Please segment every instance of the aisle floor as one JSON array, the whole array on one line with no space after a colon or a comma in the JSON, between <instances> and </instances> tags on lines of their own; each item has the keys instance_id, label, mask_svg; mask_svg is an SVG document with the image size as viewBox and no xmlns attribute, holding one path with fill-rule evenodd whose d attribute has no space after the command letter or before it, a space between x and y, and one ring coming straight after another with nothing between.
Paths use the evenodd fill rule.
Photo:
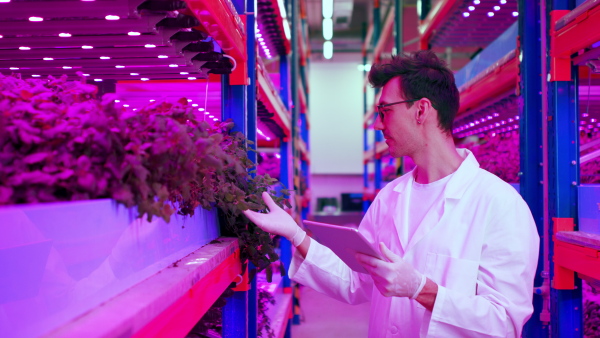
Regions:
<instances>
[{"instance_id":1,"label":"aisle floor","mask_svg":"<svg viewBox=\"0 0 600 338\"><path fill-rule=\"evenodd\" d=\"M300 290L300 304L302 309L301 324L292 326L292 338L366 338L368 334L369 309L370 303L366 303L357 305L350 305L343 303L317 292L307 286L302 286Z\"/></svg>"}]
</instances>

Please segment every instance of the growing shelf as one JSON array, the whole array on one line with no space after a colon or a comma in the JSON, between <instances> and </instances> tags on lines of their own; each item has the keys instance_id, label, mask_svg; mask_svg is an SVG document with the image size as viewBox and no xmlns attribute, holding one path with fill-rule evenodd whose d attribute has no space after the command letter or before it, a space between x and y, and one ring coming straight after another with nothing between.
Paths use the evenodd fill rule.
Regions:
<instances>
[{"instance_id":1,"label":"growing shelf","mask_svg":"<svg viewBox=\"0 0 600 338\"><path fill-rule=\"evenodd\" d=\"M286 332L289 321L293 316L292 309L293 300L292 293L286 291L283 286L283 278L275 272L272 277L272 282L270 283L266 282L266 277L263 273L257 277L263 281L258 282L258 288L267 292L272 296L275 302L274 304L269 304L266 315L270 318L270 326L274 334L274 337L280 338L284 337Z\"/></svg>"},{"instance_id":2,"label":"growing shelf","mask_svg":"<svg viewBox=\"0 0 600 338\"><path fill-rule=\"evenodd\" d=\"M127 335L136 337L157 336L185 336L241 271L241 267L237 239L229 238L219 238L218 242L205 246L176 262L135 286L55 331L51 332L50 337L80 336L118 336Z\"/></svg>"},{"instance_id":3,"label":"growing shelf","mask_svg":"<svg viewBox=\"0 0 600 338\"><path fill-rule=\"evenodd\" d=\"M378 159L387 152L389 148L387 144L383 141L381 141L376 144L374 149L368 149L368 150L364 152L364 163L367 163L375 159Z\"/></svg>"},{"instance_id":4,"label":"growing shelf","mask_svg":"<svg viewBox=\"0 0 600 338\"><path fill-rule=\"evenodd\" d=\"M223 51L232 56L236 61L237 65L230 78L230 84L235 85L242 85L247 84L248 74L246 36L245 18L239 16L230 0L186 0L187 6L199 21L203 27L219 44Z\"/></svg>"},{"instance_id":5,"label":"growing shelf","mask_svg":"<svg viewBox=\"0 0 600 338\"><path fill-rule=\"evenodd\" d=\"M470 0L441 0L434 3L425 19L421 21L418 28L420 33L420 49L427 49L431 46L449 47L470 46L485 47L517 20L517 0L506 1L505 3L489 0L474 1Z\"/></svg>"},{"instance_id":6,"label":"growing shelf","mask_svg":"<svg viewBox=\"0 0 600 338\"><path fill-rule=\"evenodd\" d=\"M271 54L284 55L289 54L291 50L290 33L290 29L285 8L281 8L279 0L261 0L257 2L258 8L258 13L257 17L258 23L258 31L261 35L258 41L264 42L264 46L261 50L261 56L271 58ZM265 53L265 46L270 52L269 54Z\"/></svg>"},{"instance_id":7,"label":"growing shelf","mask_svg":"<svg viewBox=\"0 0 600 338\"><path fill-rule=\"evenodd\" d=\"M271 131L275 135L279 137L286 138L290 137L291 133L291 114L286 108L279 94L279 90L274 85L270 77L263 64L259 61L257 64L257 70L256 74L257 78L258 95L257 98L262 104L266 111L259 114L261 119Z\"/></svg>"}]
</instances>

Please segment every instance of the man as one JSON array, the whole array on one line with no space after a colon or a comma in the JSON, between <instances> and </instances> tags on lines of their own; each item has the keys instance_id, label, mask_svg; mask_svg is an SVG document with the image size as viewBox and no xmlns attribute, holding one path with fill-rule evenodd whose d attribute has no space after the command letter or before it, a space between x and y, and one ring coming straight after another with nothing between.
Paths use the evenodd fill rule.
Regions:
<instances>
[{"instance_id":1,"label":"man","mask_svg":"<svg viewBox=\"0 0 600 338\"><path fill-rule=\"evenodd\" d=\"M459 95L452 72L430 51L421 51L412 55L396 56L389 63L376 65L370 70L369 79L373 86L382 88L375 128L382 131L392 157L408 156L417 164L414 170L388 184L376 197L359 226L359 230L371 243L378 243L385 261L359 254L357 258L370 274L355 273L327 248L308 237L286 212L276 206L267 194L262 195L270 211L267 215L246 210L247 217L266 231L286 237L297 247L289 272L291 278L339 300L352 304L371 301L369 337L520 337L523 326L532 314L533 281L538 257L539 239L530 211L520 195L508 184L481 168L470 150L455 148L451 132L452 124L459 106Z\"/></svg>"}]
</instances>

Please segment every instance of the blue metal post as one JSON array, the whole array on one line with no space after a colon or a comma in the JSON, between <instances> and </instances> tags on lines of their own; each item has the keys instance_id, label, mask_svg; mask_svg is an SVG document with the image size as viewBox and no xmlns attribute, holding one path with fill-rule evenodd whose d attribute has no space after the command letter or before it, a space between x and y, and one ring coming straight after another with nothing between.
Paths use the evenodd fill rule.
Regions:
<instances>
[{"instance_id":1,"label":"blue metal post","mask_svg":"<svg viewBox=\"0 0 600 338\"><path fill-rule=\"evenodd\" d=\"M381 13L380 2L376 0L375 5L373 12L373 45L376 46L379 40L381 32ZM376 157L374 161L374 182L375 194L377 194L381 188L382 184L382 162L380 157ZM383 135L381 131L375 130L374 135L374 153L378 143L383 141ZM380 90L376 89L376 93ZM375 63L378 60L374 60Z\"/></svg>"},{"instance_id":2,"label":"blue metal post","mask_svg":"<svg viewBox=\"0 0 600 338\"><path fill-rule=\"evenodd\" d=\"M298 91L299 67L299 44L297 31L300 23L299 2L298 0L290 0L291 10L289 13L291 13L291 47L292 45L290 77L292 105L291 110L292 114L291 123L291 138L292 160L292 173L293 187L295 191L299 191L299 168L297 168L296 161L299 155L297 141L298 143L298 123L300 111L299 95ZM295 313L294 314L292 324L300 325L300 315ZM296 206L296 211L301 212L301 206ZM294 297L294 304L298 300Z\"/></svg>"},{"instance_id":3,"label":"blue metal post","mask_svg":"<svg viewBox=\"0 0 600 338\"><path fill-rule=\"evenodd\" d=\"M256 9L255 4L255 0L246 0L246 24L247 46L247 56L249 85L245 86L247 98L247 139L254 143L250 147L256 150L257 142L257 115L256 92L256 48L255 31L256 19L255 15ZM256 277L251 282L250 290L248 292L248 338L257 337L258 329L258 294ZM253 163L257 163L257 152L248 151L248 157ZM248 263L248 269L255 269L255 265Z\"/></svg>"},{"instance_id":4,"label":"blue metal post","mask_svg":"<svg viewBox=\"0 0 600 338\"><path fill-rule=\"evenodd\" d=\"M579 161L578 114L577 81L565 82L553 82L550 91L554 102L550 107L549 136L550 154L554 156L550 157L549 183L549 218L573 218L578 225L577 196L577 186L579 182ZM576 290L551 290L552 337L582 337L583 332L581 280L576 278ZM554 263L551 258L550 263L551 279L554 275ZM553 244L549 248L550 258L554 255ZM547 235L552 238L552 226ZM571 73L577 76L577 68Z\"/></svg>"},{"instance_id":5,"label":"blue metal post","mask_svg":"<svg viewBox=\"0 0 600 338\"><path fill-rule=\"evenodd\" d=\"M290 97L289 64L287 55L280 55L280 95L285 106L289 110ZM290 147L290 143L282 139L280 142L280 177L279 179L286 188L290 188L290 170L289 165L291 161L289 147ZM290 241L282 237L280 240L280 246L281 254L280 259L287 270L291 262L291 258L292 250ZM283 288L291 288L291 281L287 273L283 278Z\"/></svg>"},{"instance_id":6,"label":"blue metal post","mask_svg":"<svg viewBox=\"0 0 600 338\"><path fill-rule=\"evenodd\" d=\"M520 65L521 80L520 85L520 138L520 193L529 206L537 226L539 235L543 238L544 209L543 204L543 171L542 130L541 125L542 115L540 63L541 53L539 19L540 6L536 1L519 0L519 18L520 54L522 58ZM543 302L541 296L534 296L534 313L524 328L523 337L548 337L548 328L540 319ZM544 257L542 253L539 258L534 284L539 287L543 282L542 274Z\"/></svg>"},{"instance_id":7,"label":"blue metal post","mask_svg":"<svg viewBox=\"0 0 600 338\"><path fill-rule=\"evenodd\" d=\"M403 28L402 30L403 22L403 12L404 0L394 0L395 32L395 40L396 52L399 56L403 53Z\"/></svg>"},{"instance_id":8,"label":"blue metal post","mask_svg":"<svg viewBox=\"0 0 600 338\"><path fill-rule=\"evenodd\" d=\"M228 76L222 76L222 116L223 120L230 118L235 122L234 130L244 133L249 141L256 143L255 61L254 30L255 19L254 14L254 0L234 0L233 3L238 13L247 15L247 41L249 86L241 85L230 85ZM257 337L257 321L258 305L256 278L251 283L251 289L246 292L237 292L228 300L227 304L223 309L223 337L240 338ZM247 154L252 162L256 163L256 155L253 151ZM254 269L253 265L249 262L248 269Z\"/></svg>"},{"instance_id":9,"label":"blue metal post","mask_svg":"<svg viewBox=\"0 0 600 338\"><path fill-rule=\"evenodd\" d=\"M235 292L233 296L227 299L227 302L222 312L223 328L223 337L232 338L242 338L248 336L248 292ZM225 75L221 77L222 91L222 120L232 119L235 124L233 130L247 134L246 114L240 112L246 112L246 93L245 86L235 86L229 85L229 77Z\"/></svg>"},{"instance_id":10,"label":"blue metal post","mask_svg":"<svg viewBox=\"0 0 600 338\"><path fill-rule=\"evenodd\" d=\"M288 112L290 108L290 70L289 57L286 55L280 55L279 64L280 62L280 96Z\"/></svg>"},{"instance_id":11,"label":"blue metal post","mask_svg":"<svg viewBox=\"0 0 600 338\"><path fill-rule=\"evenodd\" d=\"M308 129L307 124L308 122L306 113L302 113L304 114L300 114L301 130L301 137L305 144L308 152L310 153L310 147L308 133ZM308 161L302 160L301 163L301 174L305 180L305 184L307 188L310 186L310 170ZM310 201L307 206L302 208L302 219L306 219L308 217L310 206Z\"/></svg>"},{"instance_id":12,"label":"blue metal post","mask_svg":"<svg viewBox=\"0 0 600 338\"><path fill-rule=\"evenodd\" d=\"M366 161L363 166L363 189L365 195L369 189L368 170L368 164ZM363 127L363 151L367 152L368 148L368 129L369 127L367 123ZM367 104L367 87L363 87L363 113L365 117L368 111ZM363 197L363 212L367 211L370 205L369 201L364 194ZM363 40L366 39L367 30L366 23L363 23L362 34ZM367 50L363 50L363 66L367 65ZM363 78L367 76L367 71L363 67Z\"/></svg>"},{"instance_id":13,"label":"blue metal post","mask_svg":"<svg viewBox=\"0 0 600 338\"><path fill-rule=\"evenodd\" d=\"M549 110L548 119L549 141L549 218L574 218L574 224L578 224L578 211L577 206L578 200L577 187L579 183L579 138L578 93L578 67L573 67L572 72L574 81L551 82L549 88ZM583 337L583 321L581 280L576 277L576 290L561 290L551 289L551 337ZM553 0L551 10L573 9L573 2L565 0ZM550 258L550 266L551 278L554 277L554 262ZM549 258L554 256L553 245L549 245ZM552 227L550 227L547 236L552 239Z\"/></svg>"}]
</instances>

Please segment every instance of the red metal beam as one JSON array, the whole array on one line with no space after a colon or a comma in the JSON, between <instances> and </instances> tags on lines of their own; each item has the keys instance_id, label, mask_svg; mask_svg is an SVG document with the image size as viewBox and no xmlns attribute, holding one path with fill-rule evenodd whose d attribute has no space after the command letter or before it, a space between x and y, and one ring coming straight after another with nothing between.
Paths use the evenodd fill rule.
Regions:
<instances>
[{"instance_id":1,"label":"red metal beam","mask_svg":"<svg viewBox=\"0 0 600 338\"><path fill-rule=\"evenodd\" d=\"M575 20L558 30L555 29L556 22L570 11L563 10L551 12L551 28L550 32L551 38L551 48L550 52L551 60L551 81L571 81L571 56L581 50L589 47L600 40L600 6L596 6L579 15Z\"/></svg>"},{"instance_id":2,"label":"red metal beam","mask_svg":"<svg viewBox=\"0 0 600 338\"><path fill-rule=\"evenodd\" d=\"M385 21L378 41L374 49L374 53L373 57L374 63L378 63L381 59L381 54L382 54L390 36L394 25L395 18L394 11L393 7L391 7L388 15Z\"/></svg>"},{"instance_id":3,"label":"red metal beam","mask_svg":"<svg viewBox=\"0 0 600 338\"><path fill-rule=\"evenodd\" d=\"M440 25L444 19L449 16L450 11L456 3L456 0L441 0L434 5L429 12L427 16L424 20L420 22L419 26L420 40L420 50L425 50L429 49L429 41L433 33Z\"/></svg>"},{"instance_id":4,"label":"red metal beam","mask_svg":"<svg viewBox=\"0 0 600 338\"><path fill-rule=\"evenodd\" d=\"M555 264L555 277L553 281L553 287L556 289L573 289L574 272L581 274L600 280L600 250L589 248L556 240L554 242L554 255L553 260ZM557 271L556 265L559 267Z\"/></svg>"},{"instance_id":5,"label":"red metal beam","mask_svg":"<svg viewBox=\"0 0 600 338\"><path fill-rule=\"evenodd\" d=\"M235 9L230 7L230 2L225 0L186 0L187 6L200 22L203 27L199 29L205 31L218 42L223 51L234 58L236 62L236 67L230 77L230 85L248 85L247 59L245 15L240 16L235 11Z\"/></svg>"},{"instance_id":6,"label":"red metal beam","mask_svg":"<svg viewBox=\"0 0 600 338\"><path fill-rule=\"evenodd\" d=\"M486 100L504 93L512 88L516 88L518 78L519 64L517 57L514 57L501 66L466 89L461 93L460 100L460 107L457 116L459 116L467 111L476 107Z\"/></svg>"}]
</instances>

